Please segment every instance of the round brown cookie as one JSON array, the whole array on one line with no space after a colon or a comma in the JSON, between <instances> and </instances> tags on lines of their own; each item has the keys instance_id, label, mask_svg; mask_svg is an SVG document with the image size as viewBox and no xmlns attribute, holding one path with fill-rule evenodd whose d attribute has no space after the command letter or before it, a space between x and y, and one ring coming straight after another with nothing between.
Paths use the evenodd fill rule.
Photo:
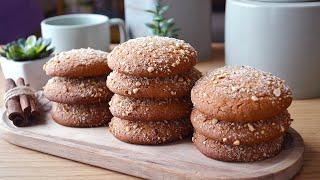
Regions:
<instances>
[{"instance_id":1,"label":"round brown cookie","mask_svg":"<svg viewBox=\"0 0 320 180\"><path fill-rule=\"evenodd\" d=\"M140 144L151 145L167 143L179 140L184 138L192 133L192 127L190 122L188 119L175 121L130 121L122 119L115 117L114 116L109 124L109 129L112 134L118 139L125 142L135 144Z\"/></svg>"},{"instance_id":2,"label":"round brown cookie","mask_svg":"<svg viewBox=\"0 0 320 180\"><path fill-rule=\"evenodd\" d=\"M72 105L56 103L52 102L52 108L51 115L54 121L62 125L72 127L89 127L102 126L107 125L110 120L112 116L109 110L108 105L107 103L96 104L86 105Z\"/></svg>"},{"instance_id":3,"label":"round brown cookie","mask_svg":"<svg viewBox=\"0 0 320 180\"><path fill-rule=\"evenodd\" d=\"M230 145L224 144L220 142L209 139L203 135L199 133L195 132L193 136L192 140L196 146L199 151L208 157L218 160L224 161L235 162L250 162L262 160L273 157L280 153L282 147L283 137L278 138L274 140L265 143L257 144L251 146L241 145Z\"/></svg>"},{"instance_id":4,"label":"round brown cookie","mask_svg":"<svg viewBox=\"0 0 320 180\"><path fill-rule=\"evenodd\" d=\"M86 49L75 49L68 51L59 53L49 60L43 67L47 75L51 76L68 77L90 77L101 76L105 75L111 71L107 64L107 52L105 52L88 48Z\"/></svg>"},{"instance_id":5,"label":"round brown cookie","mask_svg":"<svg viewBox=\"0 0 320 180\"><path fill-rule=\"evenodd\" d=\"M194 68L192 68L189 72L171 77L159 78L154 78L138 77L124 74L114 71L110 73L107 79L107 85L111 91L117 94L138 98L150 98L165 99L175 97L189 96L191 89L195 83L201 76L201 72Z\"/></svg>"},{"instance_id":6,"label":"round brown cookie","mask_svg":"<svg viewBox=\"0 0 320 180\"><path fill-rule=\"evenodd\" d=\"M220 68L208 73L199 80L196 83L191 92L191 98L195 108L208 115L211 115L219 120L245 122L249 122L271 118L279 114L288 108L292 101L292 94L290 90L283 80L269 73L263 72L247 66L231 67L232 66Z\"/></svg>"},{"instance_id":7,"label":"round brown cookie","mask_svg":"<svg viewBox=\"0 0 320 180\"><path fill-rule=\"evenodd\" d=\"M54 77L50 79L44 87L44 95L51 101L62 103L71 104L95 103L100 102L105 102L109 101L113 94L106 86L105 82L107 77L103 76L102 77L88 78L77 78L79 79L72 78Z\"/></svg>"},{"instance_id":8,"label":"round brown cookie","mask_svg":"<svg viewBox=\"0 0 320 180\"><path fill-rule=\"evenodd\" d=\"M138 121L144 121L177 120L185 118L190 116L192 105L190 98L184 97L186 98L177 98L164 100L146 99L141 99L133 98L122 96L115 94L109 103L111 112L113 116L127 120Z\"/></svg>"},{"instance_id":9,"label":"round brown cookie","mask_svg":"<svg viewBox=\"0 0 320 180\"><path fill-rule=\"evenodd\" d=\"M148 37L142 37L134 39L129 40L114 48L112 52L108 56L108 64L110 68L116 71L127 74L131 74L136 76L145 77L165 77L183 73L189 70L196 64L197 58L197 53L193 47L190 44L186 43L182 40L172 38L155 36Z\"/></svg>"},{"instance_id":10,"label":"round brown cookie","mask_svg":"<svg viewBox=\"0 0 320 180\"><path fill-rule=\"evenodd\" d=\"M291 123L290 114L286 111L285 111L279 115L272 118L268 120L263 120L257 121L250 123L236 122L220 121L214 118L207 116L199 111L194 109L191 114L191 120L192 124L196 131L215 141L223 142L225 144L236 144L247 145L258 144L262 142L266 142L278 138L286 133L289 128Z\"/></svg>"}]
</instances>

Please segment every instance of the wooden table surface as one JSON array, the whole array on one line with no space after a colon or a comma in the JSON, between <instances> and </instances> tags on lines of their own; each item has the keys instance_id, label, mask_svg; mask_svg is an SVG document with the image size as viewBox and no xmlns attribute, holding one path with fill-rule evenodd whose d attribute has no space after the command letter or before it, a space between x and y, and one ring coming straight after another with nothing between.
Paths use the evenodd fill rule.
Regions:
<instances>
[{"instance_id":1,"label":"wooden table surface","mask_svg":"<svg viewBox=\"0 0 320 180\"><path fill-rule=\"evenodd\" d=\"M135 177L129 176L115 172L83 164L57 157L37 152L9 144L0 138L0 179L33 179L84 179L127 179L135 179ZM304 167L295 179L320 179L320 99L312 99L308 100L294 100L289 110L294 120L292 127L298 131L302 136L305 142ZM197 68L202 71L206 71L212 68L223 66L224 64L223 44L213 44L213 58L210 60L198 63ZM0 96L2 105L3 90L4 86L4 79L2 73L0 73L0 87L1 91Z\"/></svg>"}]
</instances>

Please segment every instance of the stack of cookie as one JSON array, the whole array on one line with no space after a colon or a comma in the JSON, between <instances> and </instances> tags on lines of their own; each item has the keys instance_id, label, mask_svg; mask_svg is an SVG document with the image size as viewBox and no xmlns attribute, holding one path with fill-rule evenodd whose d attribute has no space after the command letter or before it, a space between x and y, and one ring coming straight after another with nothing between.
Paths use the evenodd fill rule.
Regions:
<instances>
[{"instance_id":1,"label":"stack of cookie","mask_svg":"<svg viewBox=\"0 0 320 180\"><path fill-rule=\"evenodd\" d=\"M108 74L111 70L107 67L107 53L102 51L94 50L89 48L87 49L78 49L59 53L51 59L44 65L44 69L49 76L54 76L47 83L44 88L44 95L52 102L53 106L51 113L53 119L58 123L62 125L74 127L91 127L105 125L109 122L112 116L109 110L108 103L113 94L111 91L109 91L105 84Z\"/></svg>"},{"instance_id":2,"label":"stack of cookie","mask_svg":"<svg viewBox=\"0 0 320 180\"><path fill-rule=\"evenodd\" d=\"M108 56L108 65L114 71L108 76L107 85L111 91L115 93L110 102L110 110L113 116L109 125L110 131L115 137L125 142L137 144L157 144L166 143L181 139L191 133L192 127L189 118L192 107L190 99L190 92L196 80L200 79L201 73L193 67L196 63L197 58L197 54L193 47L181 40L170 38L154 36L156 37L144 37L130 40L116 47Z\"/></svg>"},{"instance_id":3,"label":"stack of cookie","mask_svg":"<svg viewBox=\"0 0 320 180\"><path fill-rule=\"evenodd\" d=\"M280 152L284 134L288 130L291 123L290 115L287 110L292 101L292 94L289 88L285 85L284 81L276 77L269 73L263 72L247 66L239 67L223 67L209 73L200 79L193 88L191 94L191 98L194 105L194 110L192 111L191 120L195 130L193 141L199 150L207 156L218 160L238 162L248 162L262 160L276 155Z\"/></svg>"}]
</instances>

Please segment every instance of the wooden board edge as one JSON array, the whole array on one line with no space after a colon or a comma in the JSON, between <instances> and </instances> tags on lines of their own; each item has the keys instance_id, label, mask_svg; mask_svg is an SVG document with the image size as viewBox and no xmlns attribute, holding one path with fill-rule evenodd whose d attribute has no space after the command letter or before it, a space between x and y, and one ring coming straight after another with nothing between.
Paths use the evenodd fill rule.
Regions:
<instances>
[{"instance_id":1,"label":"wooden board edge","mask_svg":"<svg viewBox=\"0 0 320 180\"><path fill-rule=\"evenodd\" d=\"M57 138L47 137L48 136L34 137L32 133L26 132L13 132L9 129L4 129L3 126L0 129L0 134L3 139L11 144L26 148L40 152L86 164L119 172L126 174L132 175L138 177L152 179L158 179L178 177L183 178L190 177L199 178L198 176L194 176L186 175L183 172L179 173L175 173L178 172L165 168L159 164L154 164L150 167L150 162L146 163L139 161L135 161L134 168L130 167L124 167L123 164L132 164L131 160L122 157L115 154L106 153L104 150L98 152L94 149L89 146L78 144L74 142L70 142L63 140L59 139L59 144L55 139ZM147 172L149 172L155 168L159 170L151 174ZM101 162L101 158L105 160L105 162ZM58 146L59 151L54 151L56 150ZM81 150L79 153L79 149Z\"/></svg>"},{"instance_id":2,"label":"wooden board edge","mask_svg":"<svg viewBox=\"0 0 320 180\"><path fill-rule=\"evenodd\" d=\"M151 167L149 161L147 166L144 162L138 161L133 163L140 165L141 167L134 165L134 168L121 166L123 163L127 164L131 164L131 161L117 154L113 154L104 150L98 152L93 148L87 145L84 145L73 142L67 141L63 139L59 139L59 143L56 141L57 137L53 137L35 134L35 133L23 131L18 128L12 128L3 121L1 121L0 132L2 135L3 139L12 144L56 156L91 165L139 177L156 179L171 178L183 178L181 179L190 178L201 178L210 179L212 176L196 173L191 173L179 172L179 169L173 169L164 167L160 164L154 163ZM254 179L258 178L269 179L279 179L288 178L294 177L296 173L300 170L303 164L303 155L294 164L292 167L280 170L275 174L263 174L259 176L253 176L249 178L243 178L239 177L239 179ZM303 141L300 135L296 131L292 129L293 133L296 133L298 137L298 141ZM149 172L155 168L162 170L154 171L155 173L150 174ZM107 159L108 164L102 163L100 159ZM77 154L73 152L80 151L77 149L81 149L81 154ZM61 150L57 152L51 149L58 148ZM222 180L229 177L221 177ZM304 147L302 147L302 154L304 150ZM79 155L82 159L79 161ZM45 142L45 146L41 145ZM215 178L219 179L221 178L217 177Z\"/></svg>"}]
</instances>

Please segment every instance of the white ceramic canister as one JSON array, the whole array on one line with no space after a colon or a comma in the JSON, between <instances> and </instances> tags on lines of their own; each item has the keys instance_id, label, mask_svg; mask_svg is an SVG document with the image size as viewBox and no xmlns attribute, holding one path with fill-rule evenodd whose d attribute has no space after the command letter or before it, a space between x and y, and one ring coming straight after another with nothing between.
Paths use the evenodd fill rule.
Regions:
<instances>
[{"instance_id":1,"label":"white ceramic canister","mask_svg":"<svg viewBox=\"0 0 320 180\"><path fill-rule=\"evenodd\" d=\"M262 70L271 72L283 79L285 79L293 91L294 97L298 99L320 97L320 25L319 21L320 17L320 2L305 2L309 0L227 0L226 15L226 24L225 43L226 65L247 65L255 67Z\"/></svg>"},{"instance_id":2,"label":"white ceramic canister","mask_svg":"<svg viewBox=\"0 0 320 180\"><path fill-rule=\"evenodd\" d=\"M171 7L165 15L166 18L174 18L177 27L181 29L178 34L179 36L178 38L186 41L196 48L199 53L199 60L206 60L210 58L212 53L211 41L211 16L212 12L211 7L211 0L162 0L160 2L162 6L167 5ZM155 0L125 0L125 19L132 38L152 35L152 31L144 24L152 21L152 15L144 10L150 9L154 9L156 2Z\"/></svg>"}]
</instances>

